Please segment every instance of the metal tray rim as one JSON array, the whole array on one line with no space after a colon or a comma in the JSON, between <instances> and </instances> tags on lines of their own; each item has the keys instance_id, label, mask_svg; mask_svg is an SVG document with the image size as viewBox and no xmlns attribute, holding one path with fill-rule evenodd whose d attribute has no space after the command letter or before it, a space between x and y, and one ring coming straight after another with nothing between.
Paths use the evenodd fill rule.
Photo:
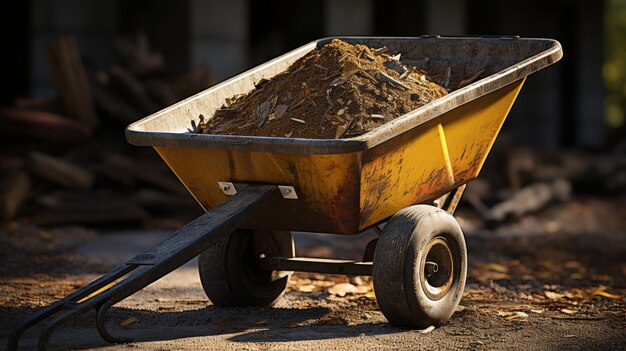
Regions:
<instances>
[{"instance_id":1,"label":"metal tray rim","mask_svg":"<svg viewBox=\"0 0 626 351\"><path fill-rule=\"evenodd\" d=\"M129 143L140 146L175 147L189 147L247 151L274 152L308 154L336 154L362 151L375 146L416 127L454 108L492 92L540 70L561 59L563 54L560 43L554 39L503 37L448 37L434 36L412 37L354 37L329 37L316 40L233 77L131 124L126 129L126 137ZM510 40L542 41L551 43L550 48L517 63L427 104L357 137L344 139L316 139L196 134L192 133L157 132L144 131L142 126L153 119L166 117L167 113L193 99L209 94L251 74L260 71L289 56L298 54L304 50L310 50L312 46L317 46L336 38L348 40L353 39L406 40L410 41L425 40Z\"/></svg>"}]
</instances>

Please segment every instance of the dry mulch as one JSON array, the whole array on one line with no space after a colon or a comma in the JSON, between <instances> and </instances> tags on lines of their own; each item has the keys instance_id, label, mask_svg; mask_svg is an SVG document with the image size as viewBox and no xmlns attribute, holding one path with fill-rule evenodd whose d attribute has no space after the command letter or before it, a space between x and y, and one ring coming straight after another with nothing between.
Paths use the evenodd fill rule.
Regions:
<instances>
[{"instance_id":1,"label":"dry mulch","mask_svg":"<svg viewBox=\"0 0 626 351\"><path fill-rule=\"evenodd\" d=\"M285 71L269 80L260 81L254 90L247 94L233 97L209 119L201 115L201 122L195 132L209 134L330 139L358 136L447 94L447 89L433 82L426 71L404 65L399 54L390 53L387 47L374 49L360 44L354 45L335 39L321 48L313 50L298 60Z\"/></svg>"}]
</instances>

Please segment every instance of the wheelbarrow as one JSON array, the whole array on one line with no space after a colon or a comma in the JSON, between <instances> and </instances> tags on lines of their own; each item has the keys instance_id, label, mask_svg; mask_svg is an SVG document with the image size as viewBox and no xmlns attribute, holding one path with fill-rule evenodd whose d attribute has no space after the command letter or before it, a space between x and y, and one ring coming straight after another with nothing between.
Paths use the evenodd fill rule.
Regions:
<instances>
[{"instance_id":1,"label":"wheelbarrow","mask_svg":"<svg viewBox=\"0 0 626 351\"><path fill-rule=\"evenodd\" d=\"M211 115L231 96L250 92L260 80L272 78L308 52L329 42L332 38L317 40L221 83L130 125L126 131L127 140L134 145L153 147L206 212L153 247L139 254L118 268L62 299L42 309L16 327L9 338L8 349L15 350L24 331L42 320L51 319L41 332L38 347L46 350L50 334L64 322L75 318L92 309L97 311L96 326L102 338L113 343L131 341L111 335L104 320L110 307L174 270L197 256L202 287L215 306L271 306L284 293L291 271L372 276L378 305L390 324L411 328L442 324L451 317L462 296L467 274L467 252L463 234L453 215L467 183L476 178L527 76L559 60L562 56L561 45L555 40L512 37L451 37L427 36L415 38L340 37L352 44L361 43L373 47L387 46L391 52L401 53L404 63L430 72L443 69L452 72L481 73L478 80L360 136L337 140L211 135L192 134L200 114ZM362 261L356 261L295 257L291 231L299 231L351 235L373 228L380 235L365 247Z\"/></svg>"}]
</instances>

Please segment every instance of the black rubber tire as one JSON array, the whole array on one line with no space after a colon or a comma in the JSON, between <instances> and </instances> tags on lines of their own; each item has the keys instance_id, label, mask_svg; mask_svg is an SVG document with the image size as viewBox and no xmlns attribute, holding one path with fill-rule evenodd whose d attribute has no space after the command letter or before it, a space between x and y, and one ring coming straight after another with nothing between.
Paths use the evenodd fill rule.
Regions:
<instances>
[{"instance_id":1,"label":"black rubber tire","mask_svg":"<svg viewBox=\"0 0 626 351\"><path fill-rule=\"evenodd\" d=\"M425 328L431 326L438 326L450 319L461 299L466 281L467 267L467 254L465 240L461 229L452 215L436 207L425 205L416 205L401 210L388 221L378 241L374 256L373 269L373 278L375 294L380 308L390 324L408 328ZM434 295L436 299L431 298L432 292L429 277L425 278L427 274L425 264L427 255L436 249L427 250L434 245L447 247L445 262L450 269L446 270L442 268L446 283L441 285L450 287ZM426 291L430 291L430 297Z\"/></svg>"},{"instance_id":2,"label":"black rubber tire","mask_svg":"<svg viewBox=\"0 0 626 351\"><path fill-rule=\"evenodd\" d=\"M204 291L214 305L223 307L250 306L269 307L276 303L286 288L290 274L278 276L277 272L260 270L258 264L261 257L279 256L284 257L293 257L295 252L293 240L290 232L279 231L237 230L199 255L198 262L199 274Z\"/></svg>"}]
</instances>

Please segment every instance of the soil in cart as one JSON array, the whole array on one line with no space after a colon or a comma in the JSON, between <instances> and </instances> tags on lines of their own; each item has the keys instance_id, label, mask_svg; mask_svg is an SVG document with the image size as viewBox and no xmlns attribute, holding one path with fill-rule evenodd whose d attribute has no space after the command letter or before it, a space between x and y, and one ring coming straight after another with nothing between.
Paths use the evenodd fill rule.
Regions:
<instances>
[{"instance_id":1,"label":"soil in cart","mask_svg":"<svg viewBox=\"0 0 626 351\"><path fill-rule=\"evenodd\" d=\"M443 76L442 85L435 83L428 73L415 67L408 67L402 63L400 54L389 52L388 47L372 48L358 44L352 45L335 38L323 47L313 50L298 60L285 71L269 80L261 80L250 93L233 97L209 119L202 115L196 132L209 134L332 139L358 136L447 94L447 86L450 80L450 70Z\"/></svg>"}]
</instances>

